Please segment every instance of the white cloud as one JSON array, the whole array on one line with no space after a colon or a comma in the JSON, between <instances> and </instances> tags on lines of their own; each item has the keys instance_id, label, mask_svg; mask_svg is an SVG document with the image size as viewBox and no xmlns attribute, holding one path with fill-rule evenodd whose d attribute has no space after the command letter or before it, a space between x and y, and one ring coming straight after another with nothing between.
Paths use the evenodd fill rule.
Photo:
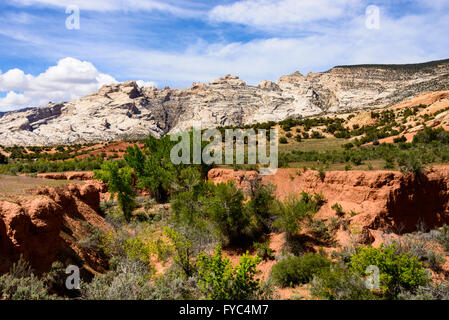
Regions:
<instances>
[{"instance_id":1,"label":"white cloud","mask_svg":"<svg viewBox=\"0 0 449 320\"><path fill-rule=\"evenodd\" d=\"M199 12L192 9L184 8L171 4L166 1L148 0L106 0L108 1L100 0L8 0L13 4L23 6L31 6L36 5L58 7L66 8L73 5L78 6L80 10L103 12L122 11L160 11L182 16L194 16L199 14Z\"/></svg>"},{"instance_id":2,"label":"white cloud","mask_svg":"<svg viewBox=\"0 0 449 320\"><path fill-rule=\"evenodd\" d=\"M280 76L299 70L303 73L325 71L330 67L343 64L386 63L415 63L447 58L447 43L449 43L449 35L442 34L441 30L449 30L449 20L442 19L437 23L428 23L427 18L412 16L398 20L382 17L380 30L366 30L364 16L348 21L346 28L300 38L276 38L260 39L244 42L201 44L188 48L182 52L173 53L153 50L139 50L130 48L112 49L103 52L102 56L119 70L127 70L128 77L132 74L135 79L149 75L162 86L169 81L177 87L186 87L197 81L206 82L229 73L239 76L250 84L256 84L261 80L277 81ZM133 59L122 59L123 56L133 57Z\"/></svg>"},{"instance_id":3,"label":"white cloud","mask_svg":"<svg viewBox=\"0 0 449 320\"><path fill-rule=\"evenodd\" d=\"M297 24L297 29L302 24L316 21L334 19L347 15L350 7L355 5L360 1L350 0L249 0L243 0L227 5L220 5L214 8L209 14L209 18L213 21L238 23L251 26L265 28L265 27Z\"/></svg>"},{"instance_id":4,"label":"white cloud","mask_svg":"<svg viewBox=\"0 0 449 320\"><path fill-rule=\"evenodd\" d=\"M8 92L5 98L0 98L0 111L18 109L23 107L42 106L50 101L55 102L75 99L92 93L98 90L102 85L115 83L117 82L112 76L105 74L99 72L91 63L68 57L59 61L56 66L52 66L36 77L30 74L26 74L21 70L17 69L13 69L3 74L0 73L0 91Z\"/></svg>"},{"instance_id":5,"label":"white cloud","mask_svg":"<svg viewBox=\"0 0 449 320\"><path fill-rule=\"evenodd\" d=\"M0 74L0 90L3 91L21 90L28 85L28 80L30 80L30 76L26 76L22 70L16 68L10 70L4 74Z\"/></svg>"},{"instance_id":6,"label":"white cloud","mask_svg":"<svg viewBox=\"0 0 449 320\"><path fill-rule=\"evenodd\" d=\"M31 103L31 98L27 97L22 94L18 94L12 91L9 91L4 99L0 99L0 111L3 111L10 110L8 106L25 106L30 103ZM4 105L6 108L2 109Z\"/></svg>"},{"instance_id":7,"label":"white cloud","mask_svg":"<svg viewBox=\"0 0 449 320\"><path fill-rule=\"evenodd\" d=\"M270 0L259 1L251 0L241 0L234 4L215 7L208 16L214 21L236 22L263 29L262 33L257 30L257 38L241 42L235 41L225 33L242 29L223 24L224 36L215 38L214 43L199 39L187 32L186 38L191 39L189 47L182 49L165 48L160 49L122 37L118 40L109 38L111 30L95 29L95 37L74 42L72 38L57 37L41 32L37 35L29 29L7 29L7 24L0 30L0 34L8 33L28 44L27 49L39 56L54 59L66 56L77 56L90 61L100 61L107 72L121 79L152 79L160 86L168 85L179 88L188 87L193 82L206 82L229 73L237 75L250 84L256 84L261 80L276 80L281 76L298 70L303 73L323 71L334 65L366 63L411 63L448 58L449 33L441 31L449 29L449 12L442 10L423 10L414 14L409 13L389 15L391 2L382 6L383 0L374 1L381 9L380 30L368 30L365 26L365 7L369 1L355 0L320 0L316 1ZM96 91L100 84L115 80L111 76L100 74L91 64L78 61L77 67L70 65L48 69L44 76L33 77L16 69L0 75L0 91L14 91L0 101L0 107L42 105L49 101L68 100ZM101 10L100 2L87 0L84 5ZM449 5L448 0L432 2L432 8ZM37 0L46 3L65 4L64 0ZM156 84L139 80L140 86L151 86ZM417 3L426 4L424 0L413 0ZM113 0L106 6L120 3ZM184 35L183 31L176 30L177 34ZM166 38L172 34L160 34ZM135 30L130 27L127 34Z\"/></svg>"}]
</instances>

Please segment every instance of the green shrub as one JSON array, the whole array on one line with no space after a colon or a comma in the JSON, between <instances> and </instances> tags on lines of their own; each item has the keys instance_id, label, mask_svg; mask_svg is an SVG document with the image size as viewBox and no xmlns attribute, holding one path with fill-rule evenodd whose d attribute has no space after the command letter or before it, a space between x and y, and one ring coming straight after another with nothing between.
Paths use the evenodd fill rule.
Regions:
<instances>
[{"instance_id":1,"label":"green shrub","mask_svg":"<svg viewBox=\"0 0 449 320\"><path fill-rule=\"evenodd\" d=\"M86 231L82 238L78 241L78 245L83 248L91 250L98 253L102 255L104 254L103 245L104 233L101 229L97 227L92 225L86 221L83 225L86 230Z\"/></svg>"},{"instance_id":2,"label":"green shrub","mask_svg":"<svg viewBox=\"0 0 449 320\"><path fill-rule=\"evenodd\" d=\"M256 252L256 255L262 259L263 260L270 260L274 259L274 255L270 246L269 247L270 242L268 239L267 241L262 243L256 242L253 243L253 246Z\"/></svg>"},{"instance_id":3,"label":"green shrub","mask_svg":"<svg viewBox=\"0 0 449 320\"><path fill-rule=\"evenodd\" d=\"M366 247L361 247L357 248L357 253L351 257L350 265L350 269L360 275L365 275L367 267L373 265L378 267L380 272L380 288L388 298L394 298L403 289L411 291L422 285L425 285L428 281L428 276L423 267L416 257L414 257L409 254L402 254L397 252L396 244L389 246L382 245L378 248Z\"/></svg>"},{"instance_id":4,"label":"green shrub","mask_svg":"<svg viewBox=\"0 0 449 320\"><path fill-rule=\"evenodd\" d=\"M373 300L377 298L366 286L365 281L362 277L349 271L338 265L334 265L329 268L323 269L312 281L310 290L312 297L321 299L332 300Z\"/></svg>"},{"instance_id":5,"label":"green shrub","mask_svg":"<svg viewBox=\"0 0 449 320\"><path fill-rule=\"evenodd\" d=\"M271 185L266 186L256 180L248 180L249 185L248 192L249 200L237 186L232 182L215 184L210 182L204 182L200 179L199 185L192 185L189 190L177 194L172 197L171 207L174 213L173 218L174 222L179 226L184 225L196 230L202 230L202 234L208 233L214 237L217 235L221 238L221 242L225 245L243 240L252 240L270 227L271 208L274 201L274 189Z\"/></svg>"},{"instance_id":6,"label":"green shrub","mask_svg":"<svg viewBox=\"0 0 449 320\"><path fill-rule=\"evenodd\" d=\"M331 240L332 237L328 227L324 221L319 219L315 219L317 220L312 220L309 225L311 229L311 233L312 233L314 237L327 241Z\"/></svg>"},{"instance_id":7,"label":"green shrub","mask_svg":"<svg viewBox=\"0 0 449 320\"><path fill-rule=\"evenodd\" d=\"M264 228L266 232L270 227L272 211L275 200L275 196L274 193L277 187L271 184L266 185L262 183L259 179L249 179L249 188L248 195L250 199L246 204L246 209L251 217L255 230L263 229Z\"/></svg>"},{"instance_id":8,"label":"green shrub","mask_svg":"<svg viewBox=\"0 0 449 320\"><path fill-rule=\"evenodd\" d=\"M151 276L148 272L147 266L138 261L125 259L120 261L115 270L94 277L90 283L86 283L82 282L80 285L81 289L81 295L83 299L92 300L144 300L155 299L154 289L149 280Z\"/></svg>"},{"instance_id":9,"label":"green shrub","mask_svg":"<svg viewBox=\"0 0 449 320\"><path fill-rule=\"evenodd\" d=\"M186 277L184 273L176 268L169 268L163 275L159 276L154 279L154 291L151 293L154 295L154 299L159 300L199 300L203 298L202 292L198 286L198 275L194 275L190 277Z\"/></svg>"},{"instance_id":10,"label":"green shrub","mask_svg":"<svg viewBox=\"0 0 449 320\"><path fill-rule=\"evenodd\" d=\"M336 203L333 205L332 205L331 209L335 210L335 211L337 215L337 216L342 217L346 214L345 213L343 210L342 206L340 204Z\"/></svg>"},{"instance_id":11,"label":"green shrub","mask_svg":"<svg viewBox=\"0 0 449 320\"><path fill-rule=\"evenodd\" d=\"M362 159L360 155L355 155L353 156L352 156L351 160L354 165L356 166L360 166L362 163Z\"/></svg>"},{"instance_id":12,"label":"green shrub","mask_svg":"<svg viewBox=\"0 0 449 320\"><path fill-rule=\"evenodd\" d=\"M435 271L440 271L442 266L445 262L445 259L443 255L439 254L432 250L430 250L427 252L426 259L427 259L426 264L431 269Z\"/></svg>"},{"instance_id":13,"label":"green shrub","mask_svg":"<svg viewBox=\"0 0 449 320\"><path fill-rule=\"evenodd\" d=\"M320 132L316 131L312 131L311 138L314 139L323 139L325 138Z\"/></svg>"},{"instance_id":14,"label":"green shrub","mask_svg":"<svg viewBox=\"0 0 449 320\"><path fill-rule=\"evenodd\" d=\"M413 292L403 290L398 296L398 299L405 300L449 300L449 283L445 282L440 283L432 283L425 286L421 286Z\"/></svg>"},{"instance_id":15,"label":"green shrub","mask_svg":"<svg viewBox=\"0 0 449 320\"><path fill-rule=\"evenodd\" d=\"M330 267L330 261L326 258L317 254L307 254L300 257L290 256L282 260L274 265L271 271L271 276L276 285L283 287L293 287L299 284L304 284L310 282L314 276L320 273L324 269Z\"/></svg>"},{"instance_id":16,"label":"green shrub","mask_svg":"<svg viewBox=\"0 0 449 320\"><path fill-rule=\"evenodd\" d=\"M425 167L422 162L416 154L412 153L411 153L407 155L408 156L404 159L404 163L400 166L400 171L403 173L412 173L416 175L420 174L425 168Z\"/></svg>"},{"instance_id":17,"label":"green shrub","mask_svg":"<svg viewBox=\"0 0 449 320\"><path fill-rule=\"evenodd\" d=\"M388 158L384 161L386 161L384 167L384 169L394 169L395 165L394 163L394 159L390 158Z\"/></svg>"},{"instance_id":18,"label":"green shrub","mask_svg":"<svg viewBox=\"0 0 449 320\"><path fill-rule=\"evenodd\" d=\"M318 174L316 176L323 182L325 178L326 174L324 168L320 168L318 171Z\"/></svg>"},{"instance_id":19,"label":"green shrub","mask_svg":"<svg viewBox=\"0 0 449 320\"><path fill-rule=\"evenodd\" d=\"M287 239L291 239L293 235L299 231L300 227L299 223L306 218L311 218L319 209L322 203L318 203L310 195L303 191L300 198L293 194L289 195L283 202L279 201L275 201L274 212L278 219L274 223L275 227L286 233Z\"/></svg>"},{"instance_id":20,"label":"green shrub","mask_svg":"<svg viewBox=\"0 0 449 320\"><path fill-rule=\"evenodd\" d=\"M196 263L198 270L199 280L198 284L206 298L213 300L238 300L253 299L255 294L260 288L260 282L255 277L257 272L256 267L262 260L258 257L251 257L246 254L242 256L238 265L233 268L231 262L228 258L223 257L221 248L217 247L214 253L210 255L203 253L199 255Z\"/></svg>"},{"instance_id":21,"label":"green shrub","mask_svg":"<svg viewBox=\"0 0 449 320\"><path fill-rule=\"evenodd\" d=\"M287 144L288 142L287 138L285 137L280 137L279 139L279 143L283 144Z\"/></svg>"},{"instance_id":22,"label":"green shrub","mask_svg":"<svg viewBox=\"0 0 449 320\"><path fill-rule=\"evenodd\" d=\"M344 149L348 150L354 148L354 144L352 143L346 143L348 144L344 144L343 147Z\"/></svg>"},{"instance_id":23,"label":"green shrub","mask_svg":"<svg viewBox=\"0 0 449 320\"><path fill-rule=\"evenodd\" d=\"M192 243L178 232L173 229L167 227L164 231L165 235L171 240L173 248L175 252L174 261L183 271L187 277L191 277L194 272L194 264L192 261L193 256L192 247Z\"/></svg>"},{"instance_id":24,"label":"green shrub","mask_svg":"<svg viewBox=\"0 0 449 320\"><path fill-rule=\"evenodd\" d=\"M142 189L148 190L157 201L161 203L166 202L169 193L170 185L175 179L177 175L176 167L170 159L170 152L174 144L167 135L159 140L150 136L145 142L144 150L142 150L136 145L127 148L124 158L129 167L132 168L137 179L136 186Z\"/></svg>"},{"instance_id":25,"label":"green shrub","mask_svg":"<svg viewBox=\"0 0 449 320\"><path fill-rule=\"evenodd\" d=\"M231 243L238 241L247 233L251 227L251 223L250 216L244 206L243 202L245 198L241 189L238 188L232 180L227 183L220 183L216 185L213 196L209 201L207 209L209 217L223 236L225 241Z\"/></svg>"},{"instance_id":26,"label":"green shrub","mask_svg":"<svg viewBox=\"0 0 449 320\"><path fill-rule=\"evenodd\" d=\"M443 247L446 252L449 252L449 227L448 225L444 225L442 229L439 232L437 239L439 242Z\"/></svg>"},{"instance_id":27,"label":"green shrub","mask_svg":"<svg viewBox=\"0 0 449 320\"><path fill-rule=\"evenodd\" d=\"M396 143L406 142L407 140L408 139L404 136L399 136L401 137L397 137L393 139L393 142Z\"/></svg>"},{"instance_id":28,"label":"green shrub","mask_svg":"<svg viewBox=\"0 0 449 320\"><path fill-rule=\"evenodd\" d=\"M135 199L136 195L136 192L132 186L132 171L130 167L119 168L118 162L108 161L101 164L101 170L94 171L95 173L94 178L101 180L108 185L108 189L113 199L117 194L117 202L127 221L130 221L132 211L136 208L137 204Z\"/></svg>"},{"instance_id":29,"label":"green shrub","mask_svg":"<svg viewBox=\"0 0 449 320\"><path fill-rule=\"evenodd\" d=\"M35 276L32 272L30 265L22 257L15 263L14 263L9 272L0 277L0 300L4 299L9 300L44 300L55 299L56 297L50 294L44 281Z\"/></svg>"}]
</instances>

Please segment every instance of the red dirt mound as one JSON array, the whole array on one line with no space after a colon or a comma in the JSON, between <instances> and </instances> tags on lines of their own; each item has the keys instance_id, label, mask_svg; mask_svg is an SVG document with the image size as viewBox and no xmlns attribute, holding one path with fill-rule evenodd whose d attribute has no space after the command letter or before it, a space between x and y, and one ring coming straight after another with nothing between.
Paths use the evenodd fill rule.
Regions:
<instances>
[{"instance_id":1,"label":"red dirt mound","mask_svg":"<svg viewBox=\"0 0 449 320\"><path fill-rule=\"evenodd\" d=\"M108 225L98 213L100 197L100 190L96 184L70 184L58 187L41 187L30 192L34 195L24 201L15 203L6 201L0 201L0 272L6 272L14 261L22 255L31 265L37 273L46 272L54 261L59 260L68 264L76 264L90 273L103 270L106 262L93 251L80 247L78 243L88 232L88 225L93 226L105 231L109 230ZM79 265L80 261L84 261L84 266Z\"/></svg>"},{"instance_id":2,"label":"red dirt mound","mask_svg":"<svg viewBox=\"0 0 449 320\"><path fill-rule=\"evenodd\" d=\"M86 181L93 180L94 174L95 173L88 171L84 171L86 172L66 172L50 173L46 173L38 174L37 177L40 178L46 179L63 180L73 180Z\"/></svg>"},{"instance_id":3,"label":"red dirt mound","mask_svg":"<svg viewBox=\"0 0 449 320\"><path fill-rule=\"evenodd\" d=\"M277 187L276 194L281 199L292 193L300 195L301 191L323 194L327 202L316 215L316 218L327 220L337 216L335 211L331 207L336 203L340 204L351 225L350 230L358 229L365 243L372 243L383 233L378 231L392 231L396 233L405 233L415 231L418 224L423 224L429 228L438 227L449 222L449 166L439 166L418 176L402 174L398 172L378 171L340 171L326 172L322 181L316 171L306 171L295 169L279 169L275 175L267 176L258 176L257 172L246 172L221 169L214 169L209 172L209 179L217 183L233 179L240 187L245 187L245 182L255 177L260 178L266 184L270 183ZM336 235L342 242L346 237L342 235Z\"/></svg>"}]
</instances>

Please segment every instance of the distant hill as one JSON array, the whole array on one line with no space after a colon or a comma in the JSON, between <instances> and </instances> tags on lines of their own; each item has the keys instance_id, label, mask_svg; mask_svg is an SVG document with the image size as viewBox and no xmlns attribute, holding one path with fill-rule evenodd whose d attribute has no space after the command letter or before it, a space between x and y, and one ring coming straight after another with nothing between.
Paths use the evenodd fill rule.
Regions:
<instances>
[{"instance_id":1,"label":"distant hill","mask_svg":"<svg viewBox=\"0 0 449 320\"><path fill-rule=\"evenodd\" d=\"M206 84L194 83L191 88L184 90L141 88L134 82L127 82L103 87L96 93L74 101L52 104L39 108L31 108L0 114L0 145L49 145L142 138L150 135L161 136L174 131L189 128L196 122L201 121L204 127L234 125L238 126L257 122L278 121L291 117L295 118L336 113L352 112L360 110L389 107L419 94L427 92L449 90L449 59L418 64L396 65L373 65L339 66L323 73L311 73L305 76L298 72L281 77L278 82L263 81L257 86L249 86L242 80L237 77L229 75Z\"/></svg>"}]
</instances>

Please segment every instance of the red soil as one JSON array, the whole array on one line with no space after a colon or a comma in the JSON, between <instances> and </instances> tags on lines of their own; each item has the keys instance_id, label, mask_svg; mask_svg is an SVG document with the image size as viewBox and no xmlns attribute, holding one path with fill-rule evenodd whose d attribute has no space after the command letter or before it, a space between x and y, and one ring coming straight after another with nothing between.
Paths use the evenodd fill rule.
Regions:
<instances>
[{"instance_id":1,"label":"red soil","mask_svg":"<svg viewBox=\"0 0 449 320\"><path fill-rule=\"evenodd\" d=\"M35 197L16 203L5 201L0 201L0 237L1 241L0 252L1 259L0 264L0 273L8 270L12 263L22 255L28 261L37 273L48 271L52 263L58 259L65 259L67 264L77 264L76 257L81 258L85 264L81 267L83 272L91 273L104 270L106 263L97 253L79 246L78 241L88 233L87 224L97 227L106 232L110 229L103 217L98 214L100 195L100 190L97 184L71 184L58 187L41 187L31 192Z\"/></svg>"},{"instance_id":2,"label":"red soil","mask_svg":"<svg viewBox=\"0 0 449 320\"><path fill-rule=\"evenodd\" d=\"M337 217L335 210L331 208L333 204L338 203L342 206L345 216L350 222L349 230L352 230L352 235L357 234L360 242L365 243L373 243L386 232L391 231L398 233L410 232L414 231L419 223L424 223L428 228L438 227L449 222L449 166L438 166L420 176L404 175L398 172L378 171L339 171L327 172L322 182L316 171L309 170L305 172L297 169L279 169L275 175L267 176L260 176L255 172L245 172L222 169L214 169L209 172L209 179L217 183L232 180L245 189L249 178L259 178L266 184L272 184L276 186L276 195L282 199L291 193L299 195L303 191L323 194L327 201L315 217L326 221ZM347 245L352 239L349 233L340 229L337 233L337 238L342 245ZM352 211L358 214L352 217L348 213Z\"/></svg>"}]
</instances>

